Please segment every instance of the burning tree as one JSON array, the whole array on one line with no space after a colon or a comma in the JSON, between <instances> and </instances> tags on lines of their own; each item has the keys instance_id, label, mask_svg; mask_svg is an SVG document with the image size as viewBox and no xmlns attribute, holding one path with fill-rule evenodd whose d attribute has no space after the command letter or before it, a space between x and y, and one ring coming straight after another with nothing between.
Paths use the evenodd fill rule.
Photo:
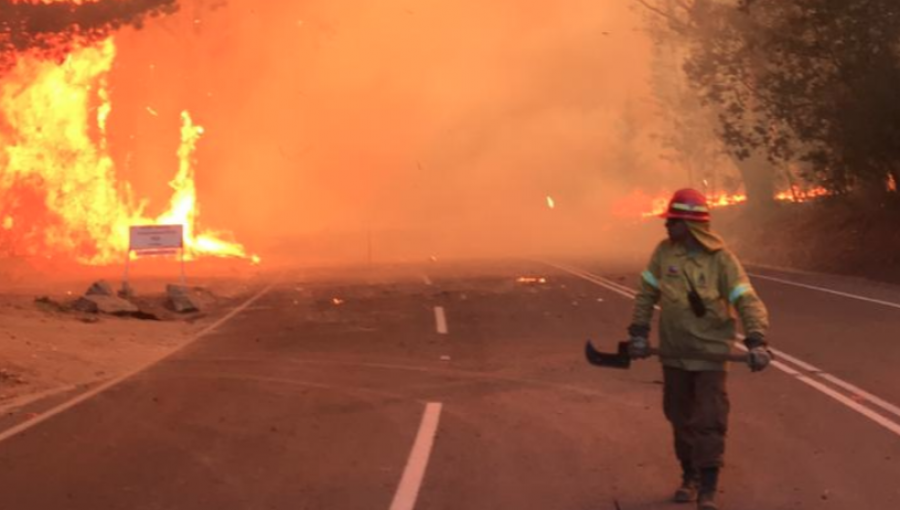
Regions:
<instances>
[{"instance_id":1,"label":"burning tree","mask_svg":"<svg viewBox=\"0 0 900 510\"><path fill-rule=\"evenodd\" d=\"M59 60L78 47L93 44L109 37L112 32L125 26L141 27L148 17L174 13L178 8L177 0L83 0L57 1L51 3L32 1L0 0L0 74L7 72L13 67L21 54L28 53L47 59Z\"/></svg>"},{"instance_id":2,"label":"burning tree","mask_svg":"<svg viewBox=\"0 0 900 510\"><path fill-rule=\"evenodd\" d=\"M138 26L150 16L171 13L177 8L176 0L75 0L50 3L0 2L0 114L0 249L19 255L62 255L87 263L104 263L116 260L128 249L128 226L137 224L176 223L185 226L186 246L190 257L202 254L247 257L242 246L225 240L225 234L199 230L193 155L203 131L184 111L181 146L178 150L179 170L170 184L174 193L167 211L155 218L147 217L145 203L135 201L129 186L116 180L115 166L107 146L107 120L112 111L107 79L117 53L112 31L124 26Z\"/></svg>"}]
</instances>

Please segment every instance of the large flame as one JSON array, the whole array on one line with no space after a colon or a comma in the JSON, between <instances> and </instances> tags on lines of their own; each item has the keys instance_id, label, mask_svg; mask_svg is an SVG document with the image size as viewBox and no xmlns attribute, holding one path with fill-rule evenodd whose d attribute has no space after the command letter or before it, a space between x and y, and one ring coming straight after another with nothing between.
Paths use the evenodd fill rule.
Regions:
<instances>
[{"instance_id":1,"label":"large flame","mask_svg":"<svg viewBox=\"0 0 900 510\"><path fill-rule=\"evenodd\" d=\"M128 248L129 225L180 224L184 226L187 257L204 255L248 257L242 245L225 240L226 234L199 230L193 154L204 130L184 111L178 173L170 184L174 191L167 211L155 218L146 216L144 203L135 203L128 183L117 182L114 162L110 156L107 140L107 120L112 110L107 87L108 76L116 55L115 41L111 37L96 46L81 48L68 55L61 64L22 56L14 69L0 80L0 230L1 249L20 255L62 255L90 264L104 264L121 260Z\"/></svg>"}]
</instances>

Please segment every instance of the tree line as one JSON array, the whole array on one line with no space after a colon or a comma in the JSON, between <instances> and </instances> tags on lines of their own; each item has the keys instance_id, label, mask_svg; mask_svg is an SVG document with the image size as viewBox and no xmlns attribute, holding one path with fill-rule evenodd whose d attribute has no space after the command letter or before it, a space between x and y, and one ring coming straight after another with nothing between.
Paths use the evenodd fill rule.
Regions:
<instances>
[{"instance_id":1,"label":"tree line","mask_svg":"<svg viewBox=\"0 0 900 510\"><path fill-rule=\"evenodd\" d=\"M689 92L740 171L749 198L757 203L771 200L777 180L800 180L838 194L884 195L893 191L900 180L900 26L900 3L895 0L637 0L651 19L657 48L673 52L689 86ZM684 118L682 105L670 104L675 116Z\"/></svg>"}]
</instances>

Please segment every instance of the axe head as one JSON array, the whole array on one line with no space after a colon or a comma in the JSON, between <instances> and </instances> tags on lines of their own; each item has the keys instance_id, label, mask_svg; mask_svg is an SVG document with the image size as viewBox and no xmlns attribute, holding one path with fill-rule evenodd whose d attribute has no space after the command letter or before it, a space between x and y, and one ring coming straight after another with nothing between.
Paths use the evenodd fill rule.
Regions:
<instances>
[{"instance_id":1,"label":"axe head","mask_svg":"<svg viewBox=\"0 0 900 510\"><path fill-rule=\"evenodd\" d=\"M632 360L628 353L628 342L620 342L618 345L618 352L614 354L599 352L593 346L589 340L585 347L585 355L588 361L593 365L610 368L623 369L629 369L631 365Z\"/></svg>"}]
</instances>

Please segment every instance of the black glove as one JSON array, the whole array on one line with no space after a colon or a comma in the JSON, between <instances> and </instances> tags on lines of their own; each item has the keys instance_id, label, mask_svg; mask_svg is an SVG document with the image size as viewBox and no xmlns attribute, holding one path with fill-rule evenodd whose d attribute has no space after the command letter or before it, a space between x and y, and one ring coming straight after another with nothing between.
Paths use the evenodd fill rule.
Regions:
<instances>
[{"instance_id":1,"label":"black glove","mask_svg":"<svg viewBox=\"0 0 900 510\"><path fill-rule=\"evenodd\" d=\"M753 372L758 372L764 370L774 360L774 353L768 349L767 344L763 336L757 333L752 333L743 341L749 352L747 363Z\"/></svg>"},{"instance_id":2,"label":"black glove","mask_svg":"<svg viewBox=\"0 0 900 510\"><path fill-rule=\"evenodd\" d=\"M758 347L767 347L767 343L764 338L762 334L758 333L749 333L744 340L744 344L747 349L751 350Z\"/></svg>"},{"instance_id":3,"label":"black glove","mask_svg":"<svg viewBox=\"0 0 900 510\"><path fill-rule=\"evenodd\" d=\"M628 334L630 338L638 337L649 338L650 333L651 329L649 325L631 324L628 328Z\"/></svg>"},{"instance_id":4,"label":"black glove","mask_svg":"<svg viewBox=\"0 0 900 510\"><path fill-rule=\"evenodd\" d=\"M651 328L647 325L632 324L628 329L629 338L628 345L628 352L630 357L634 359L644 359L650 357L650 346L648 338Z\"/></svg>"},{"instance_id":5,"label":"black glove","mask_svg":"<svg viewBox=\"0 0 900 510\"><path fill-rule=\"evenodd\" d=\"M650 346L648 339L644 337L631 337L628 342L628 355L633 359L645 359L651 357Z\"/></svg>"}]
</instances>

